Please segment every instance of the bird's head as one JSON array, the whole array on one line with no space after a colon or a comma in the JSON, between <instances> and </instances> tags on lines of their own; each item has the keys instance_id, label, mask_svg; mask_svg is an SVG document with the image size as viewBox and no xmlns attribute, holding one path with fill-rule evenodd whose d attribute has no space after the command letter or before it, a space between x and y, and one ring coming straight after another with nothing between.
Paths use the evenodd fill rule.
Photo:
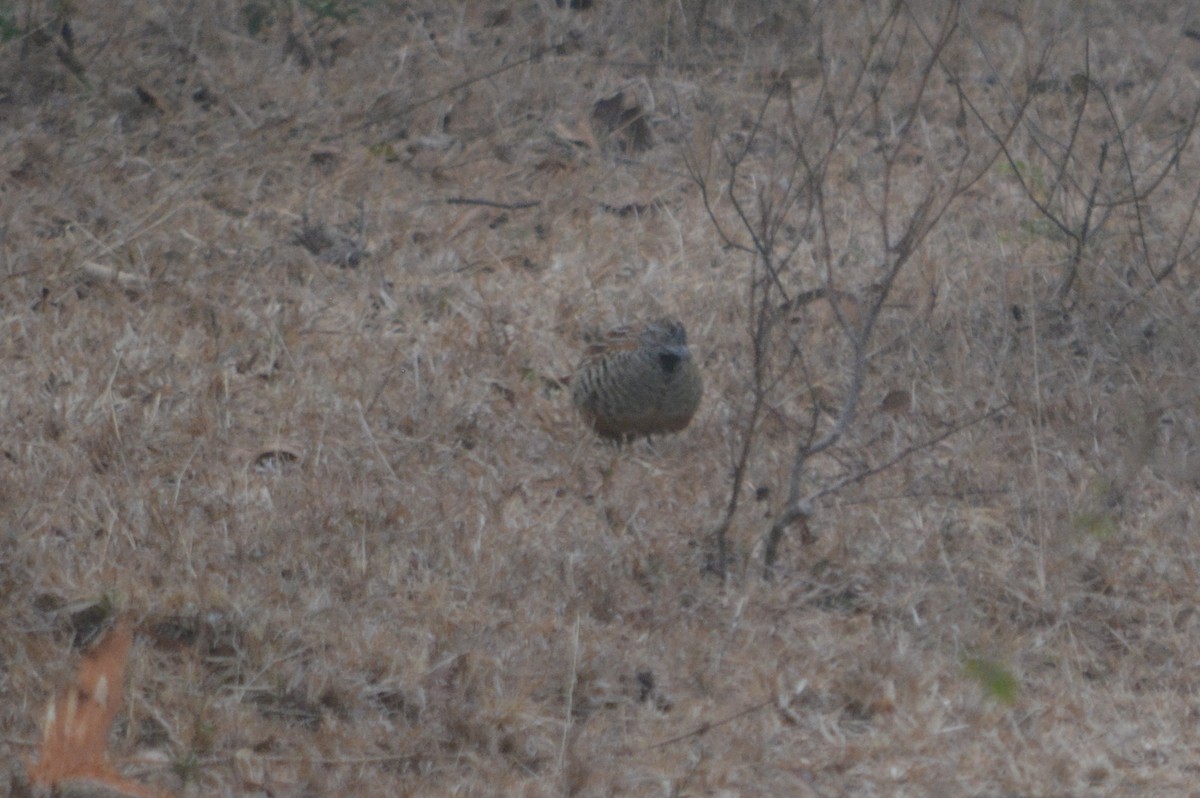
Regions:
<instances>
[{"instance_id":1,"label":"bird's head","mask_svg":"<svg viewBox=\"0 0 1200 798\"><path fill-rule=\"evenodd\" d=\"M668 374L674 373L680 363L690 358L691 354L688 348L685 326L674 318L666 317L646 326L641 335L642 345L655 352L660 365L664 372Z\"/></svg>"}]
</instances>

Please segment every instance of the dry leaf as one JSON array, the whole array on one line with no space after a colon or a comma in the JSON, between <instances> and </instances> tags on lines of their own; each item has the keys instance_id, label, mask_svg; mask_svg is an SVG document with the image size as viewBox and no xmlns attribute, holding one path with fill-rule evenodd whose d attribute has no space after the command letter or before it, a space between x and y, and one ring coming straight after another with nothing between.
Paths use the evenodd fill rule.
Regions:
<instances>
[{"instance_id":1,"label":"dry leaf","mask_svg":"<svg viewBox=\"0 0 1200 798\"><path fill-rule=\"evenodd\" d=\"M573 129L561 123L556 123L553 127L553 132L562 139L571 144L594 150L599 150L599 145L589 125L585 123L576 124Z\"/></svg>"},{"instance_id":2,"label":"dry leaf","mask_svg":"<svg viewBox=\"0 0 1200 798\"><path fill-rule=\"evenodd\" d=\"M909 391L901 389L893 389L887 393L881 402L880 409L886 412L896 415L906 414L911 411L913 404L913 398Z\"/></svg>"},{"instance_id":3,"label":"dry leaf","mask_svg":"<svg viewBox=\"0 0 1200 798\"><path fill-rule=\"evenodd\" d=\"M609 97L603 98L594 103L590 118L592 130L596 138L603 142L612 144L614 149L629 154L647 151L653 147L653 136L644 111L636 100L628 101L621 91Z\"/></svg>"},{"instance_id":4,"label":"dry leaf","mask_svg":"<svg viewBox=\"0 0 1200 798\"><path fill-rule=\"evenodd\" d=\"M158 798L159 792L124 778L112 768L107 755L107 736L121 704L124 669L132 641L132 629L123 621L112 629L104 640L83 655L74 683L65 689L47 707L39 762L28 767L28 776L31 786L52 788L56 794L130 796L134 798Z\"/></svg>"}]
</instances>

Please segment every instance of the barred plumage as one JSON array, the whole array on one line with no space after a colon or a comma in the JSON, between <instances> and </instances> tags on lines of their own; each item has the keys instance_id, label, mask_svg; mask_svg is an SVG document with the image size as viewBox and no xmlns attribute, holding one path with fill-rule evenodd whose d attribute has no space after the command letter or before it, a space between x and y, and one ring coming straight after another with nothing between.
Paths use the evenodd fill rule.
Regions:
<instances>
[{"instance_id":1,"label":"barred plumage","mask_svg":"<svg viewBox=\"0 0 1200 798\"><path fill-rule=\"evenodd\" d=\"M613 330L601 341L591 344L571 381L573 402L594 430L603 437L619 440L680 431L688 425L700 403L703 387L699 370L689 350L684 325L672 318L664 318L640 327L624 327Z\"/></svg>"}]
</instances>

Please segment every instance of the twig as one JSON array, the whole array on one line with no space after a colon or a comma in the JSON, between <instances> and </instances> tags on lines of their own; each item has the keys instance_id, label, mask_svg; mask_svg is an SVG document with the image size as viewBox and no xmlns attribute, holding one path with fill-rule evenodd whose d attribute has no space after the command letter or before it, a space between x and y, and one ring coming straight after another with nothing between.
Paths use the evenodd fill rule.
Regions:
<instances>
[{"instance_id":1,"label":"twig","mask_svg":"<svg viewBox=\"0 0 1200 798\"><path fill-rule=\"evenodd\" d=\"M363 431L380 461L390 474L397 484L402 482L382 451L368 423L362 406L360 402L356 402L355 405Z\"/></svg>"},{"instance_id":2,"label":"twig","mask_svg":"<svg viewBox=\"0 0 1200 798\"><path fill-rule=\"evenodd\" d=\"M474 205L504 209L509 210L520 210L539 206L541 201L535 200L512 203L506 203L478 198L452 197L445 200L446 204L453 205Z\"/></svg>"},{"instance_id":3,"label":"twig","mask_svg":"<svg viewBox=\"0 0 1200 798\"><path fill-rule=\"evenodd\" d=\"M512 62L499 66L480 74L467 78L419 100L415 100L407 106L407 110L413 110L429 104L460 90L482 81L488 80L517 67L537 61L545 55L559 47L559 42L534 49L529 55ZM322 138L323 142L333 141L349 133L354 133L375 125L377 120L369 119L360 124L340 133Z\"/></svg>"},{"instance_id":4,"label":"twig","mask_svg":"<svg viewBox=\"0 0 1200 798\"><path fill-rule=\"evenodd\" d=\"M663 741L648 746L649 750L665 747L692 737L702 736L712 730L728 724L738 719L756 712L773 703L775 698L768 698L728 716L716 721L704 723L689 731Z\"/></svg>"},{"instance_id":5,"label":"twig","mask_svg":"<svg viewBox=\"0 0 1200 798\"><path fill-rule=\"evenodd\" d=\"M955 426L932 438L924 440L905 448L892 457L875 467L862 470L846 476L806 497L806 501L811 502L838 491L850 485L862 482L896 465L916 453L932 446L970 427L995 416L1011 405L1007 400L1001 405L986 412L960 425Z\"/></svg>"},{"instance_id":6,"label":"twig","mask_svg":"<svg viewBox=\"0 0 1200 798\"><path fill-rule=\"evenodd\" d=\"M149 281L145 276L128 271L123 271L119 268L107 266L91 261L85 261L80 266L80 270L88 276L100 280L113 282L125 289L144 289L149 285Z\"/></svg>"},{"instance_id":7,"label":"twig","mask_svg":"<svg viewBox=\"0 0 1200 798\"><path fill-rule=\"evenodd\" d=\"M577 670L578 666L580 618L577 612L573 629L572 640L571 661L568 676L566 702L566 711L557 759L556 772L561 775L563 768L569 733L572 727L573 699L578 674Z\"/></svg>"}]
</instances>

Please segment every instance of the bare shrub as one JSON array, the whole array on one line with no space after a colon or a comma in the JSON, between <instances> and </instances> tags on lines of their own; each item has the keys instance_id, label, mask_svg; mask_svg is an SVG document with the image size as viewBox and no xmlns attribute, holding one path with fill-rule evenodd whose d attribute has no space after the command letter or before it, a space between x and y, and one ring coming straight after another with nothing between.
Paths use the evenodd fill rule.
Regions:
<instances>
[{"instance_id":1,"label":"bare shrub","mask_svg":"<svg viewBox=\"0 0 1200 798\"><path fill-rule=\"evenodd\" d=\"M751 354L746 405L739 421L742 437L726 512L715 533L714 569L723 574L729 564L728 532L739 503L749 461L767 416L779 418L797 441L785 498L765 537L763 560L768 573L775 566L784 532L795 524L805 525L816 500L862 480L915 451L915 446L884 463L857 456L848 468L814 472L812 459L838 446L856 419L881 317L899 277L950 206L992 166L1022 116L1021 109L983 129L966 123L965 107L975 108L966 88L943 69L944 59L961 35L956 11L940 18L921 16L908 5L896 4L881 11L861 10L868 34L849 41L838 37L834 26L817 21L809 52L770 75L757 110L735 109L743 118L736 133L712 129L711 141L691 152L688 169L703 194L709 217L727 246L755 262L743 295ZM803 307L824 302L836 322L834 378L807 351L795 324ZM855 188L863 217L832 219L827 201L835 186ZM932 122L957 114L952 126ZM916 80L893 80L899 69Z\"/></svg>"}]
</instances>

